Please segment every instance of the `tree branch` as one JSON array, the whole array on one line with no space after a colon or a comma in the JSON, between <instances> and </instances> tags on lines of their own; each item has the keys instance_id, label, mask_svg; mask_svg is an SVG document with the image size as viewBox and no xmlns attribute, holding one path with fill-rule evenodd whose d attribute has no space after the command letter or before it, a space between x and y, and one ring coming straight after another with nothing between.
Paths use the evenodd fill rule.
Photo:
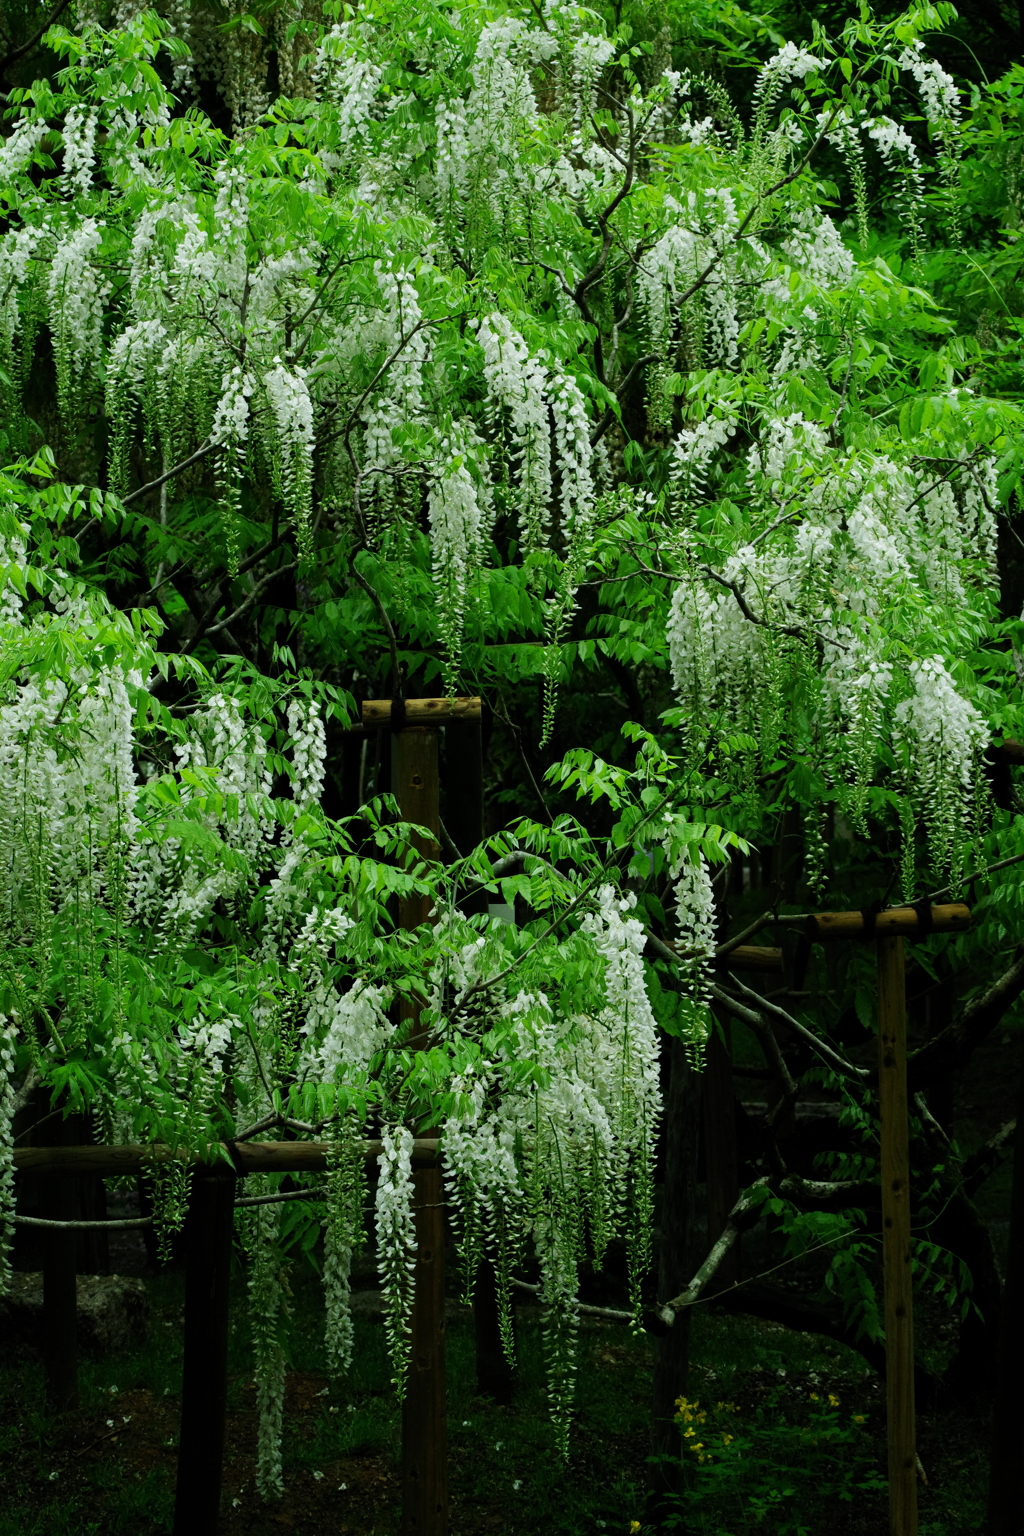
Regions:
<instances>
[{"instance_id":1,"label":"tree branch","mask_svg":"<svg viewBox=\"0 0 1024 1536\"><path fill-rule=\"evenodd\" d=\"M1012 963L986 991L968 1001L949 1025L923 1046L911 1053L908 1059L908 1088L911 1095L943 1075L965 1065L975 1049L997 1025L1008 1010L1024 992L1024 944L1018 946Z\"/></svg>"},{"instance_id":2,"label":"tree branch","mask_svg":"<svg viewBox=\"0 0 1024 1536\"><path fill-rule=\"evenodd\" d=\"M962 1166L963 1187L967 1195L973 1199L977 1190L995 1169L1004 1156L1012 1150L1018 1124L1015 1119L1007 1122L982 1146L964 1160Z\"/></svg>"},{"instance_id":3,"label":"tree branch","mask_svg":"<svg viewBox=\"0 0 1024 1536\"><path fill-rule=\"evenodd\" d=\"M6 55L0 63L0 72L4 72L15 62L33 49L42 39L46 33L56 22L70 4L72 0L59 0L58 4L46 22L39 27L29 40Z\"/></svg>"},{"instance_id":4,"label":"tree branch","mask_svg":"<svg viewBox=\"0 0 1024 1536\"><path fill-rule=\"evenodd\" d=\"M739 991L741 996L753 1004L762 1012L776 1018L814 1050L817 1055L842 1076L858 1081L863 1081L869 1077L869 1070L850 1063L830 1046L778 1005L763 997L740 981L733 972L729 985ZM720 999L728 1006L727 994Z\"/></svg>"},{"instance_id":5,"label":"tree branch","mask_svg":"<svg viewBox=\"0 0 1024 1536\"><path fill-rule=\"evenodd\" d=\"M221 446L218 441L208 441L185 460L174 466L162 475L132 492L122 499L122 505L127 506L150 491L159 488L171 479Z\"/></svg>"}]
</instances>

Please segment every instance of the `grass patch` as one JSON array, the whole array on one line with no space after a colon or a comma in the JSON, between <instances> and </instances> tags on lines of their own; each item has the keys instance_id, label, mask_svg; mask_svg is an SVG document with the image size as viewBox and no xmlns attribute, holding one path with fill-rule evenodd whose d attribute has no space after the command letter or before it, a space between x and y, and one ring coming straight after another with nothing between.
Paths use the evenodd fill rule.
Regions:
<instances>
[{"instance_id":1,"label":"grass patch","mask_svg":"<svg viewBox=\"0 0 1024 1536\"><path fill-rule=\"evenodd\" d=\"M727 1430L742 1451L704 1461L682 1454L676 1525L643 1523L644 1531L679 1529L697 1536L875 1535L886 1526L885 1495L871 1486L884 1470L884 1396L858 1355L840 1346L775 1325L698 1308L693 1319L693 1367L687 1396L707 1410L720 1400L738 1405ZM587 1322L581 1332L578 1389L568 1466L557 1459L548 1420L539 1317L533 1308L520 1314L518 1384L514 1404L506 1408L475 1396L472 1323L468 1314L456 1308L449 1320L449 1468L453 1536L594 1536L603 1531L626 1534L645 1514L653 1344L611 1323ZM147 1280L153 1306L151 1341L131 1355L80 1363L81 1408L59 1422L41 1414L42 1372L38 1362L1 1368L0 1536L164 1536L171 1526L180 1406L183 1282L175 1273ZM400 1426L379 1317L357 1312L354 1364L350 1377L332 1391L322 1370L323 1306L315 1277L293 1274L293 1335L284 1434L285 1497L265 1506L254 1490L256 1417L243 1276L235 1279L222 1531L224 1536L323 1535L395 1536L399 1523ZM922 1536L967 1536L981 1528L986 1471L986 1427L980 1418L962 1413L921 1418L920 1447L930 1486L921 1490Z\"/></svg>"}]
</instances>

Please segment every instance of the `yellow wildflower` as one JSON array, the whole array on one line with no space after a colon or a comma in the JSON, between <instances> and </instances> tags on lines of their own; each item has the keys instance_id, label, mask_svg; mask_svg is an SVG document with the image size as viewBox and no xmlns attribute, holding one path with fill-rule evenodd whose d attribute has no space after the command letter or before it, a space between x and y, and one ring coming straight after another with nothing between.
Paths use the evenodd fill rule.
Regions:
<instances>
[{"instance_id":1,"label":"yellow wildflower","mask_svg":"<svg viewBox=\"0 0 1024 1536\"><path fill-rule=\"evenodd\" d=\"M866 1421L866 1415L854 1415L853 1420L855 1423L862 1424Z\"/></svg>"},{"instance_id":2,"label":"yellow wildflower","mask_svg":"<svg viewBox=\"0 0 1024 1536\"><path fill-rule=\"evenodd\" d=\"M839 1401L838 1397L830 1393L827 1399L831 1407L839 1407Z\"/></svg>"},{"instance_id":3,"label":"yellow wildflower","mask_svg":"<svg viewBox=\"0 0 1024 1536\"><path fill-rule=\"evenodd\" d=\"M631 1521L630 1528L630 1536L638 1536L641 1530L641 1524L637 1521Z\"/></svg>"},{"instance_id":4,"label":"yellow wildflower","mask_svg":"<svg viewBox=\"0 0 1024 1536\"><path fill-rule=\"evenodd\" d=\"M819 1398L817 1393L812 1392L810 1395L811 1401L818 1401Z\"/></svg>"}]
</instances>

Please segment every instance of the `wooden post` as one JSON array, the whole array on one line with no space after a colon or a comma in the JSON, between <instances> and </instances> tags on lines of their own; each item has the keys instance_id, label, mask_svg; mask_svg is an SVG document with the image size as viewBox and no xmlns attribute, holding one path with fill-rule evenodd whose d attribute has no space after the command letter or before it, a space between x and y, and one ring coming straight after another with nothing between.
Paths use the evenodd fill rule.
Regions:
<instances>
[{"instance_id":1,"label":"wooden post","mask_svg":"<svg viewBox=\"0 0 1024 1536\"><path fill-rule=\"evenodd\" d=\"M1024 1398L1020 1389L1024 1363L1024 1059L1018 1088L1010 1212L1009 1250L1002 1302L999 1352L993 1416L992 1451L988 1506L987 1536L1024 1536L1024 1500L1021 1483L1024 1460Z\"/></svg>"},{"instance_id":2,"label":"wooden post","mask_svg":"<svg viewBox=\"0 0 1024 1536\"><path fill-rule=\"evenodd\" d=\"M881 937L877 941L881 1201L882 1205L887 1407L891 1536L917 1536L918 1526L915 1424L908 1115L907 1111L906 1032L904 945L903 937Z\"/></svg>"},{"instance_id":3,"label":"wooden post","mask_svg":"<svg viewBox=\"0 0 1024 1536\"><path fill-rule=\"evenodd\" d=\"M198 1170L194 1175L186 1231L187 1241L183 1381L173 1536L216 1536L219 1518L226 1411L230 1273L236 1175L224 1165Z\"/></svg>"},{"instance_id":4,"label":"wooden post","mask_svg":"<svg viewBox=\"0 0 1024 1536\"><path fill-rule=\"evenodd\" d=\"M721 1234L738 1197L738 1161L732 1067L730 1020L724 1010L716 1009L701 1079L705 1141L706 1190L709 1250ZM732 1247L717 1271L715 1283L732 1284L738 1277L738 1243Z\"/></svg>"},{"instance_id":5,"label":"wooden post","mask_svg":"<svg viewBox=\"0 0 1024 1536\"><path fill-rule=\"evenodd\" d=\"M460 855L467 856L485 837L483 774L482 725L478 718L450 720L445 726L444 782L445 798L445 828ZM496 1277L490 1260L485 1257L477 1269L473 1295L476 1377L477 1393L504 1405L511 1402L514 1390L514 1373L502 1346ZM488 895L482 890L468 893L459 904L468 915L487 911Z\"/></svg>"},{"instance_id":6,"label":"wooden post","mask_svg":"<svg viewBox=\"0 0 1024 1536\"><path fill-rule=\"evenodd\" d=\"M890 1536L917 1536L918 1527L915 1425L906 1024L904 941L936 932L961 932L970 927L971 911L960 902L945 905L893 908L877 913L860 911L811 915L806 920L806 935L815 941L875 939L877 953L881 1204L882 1208L890 1510Z\"/></svg>"},{"instance_id":7,"label":"wooden post","mask_svg":"<svg viewBox=\"0 0 1024 1536\"><path fill-rule=\"evenodd\" d=\"M690 1065L683 1041L674 1036L665 1039L669 1070L664 1115L664 1167L658 1254L658 1302L665 1302L685 1288L694 1270L692 1228L697 1212L696 1170L699 1133L701 1074ZM679 1427L674 1421L676 1399L687 1392L692 1308L685 1308L667 1334L657 1340L652 1395L649 1484L651 1496L650 1516L656 1521L671 1510L678 1514L677 1494L682 1490L683 1474L679 1454Z\"/></svg>"},{"instance_id":8,"label":"wooden post","mask_svg":"<svg viewBox=\"0 0 1024 1536\"><path fill-rule=\"evenodd\" d=\"M43 1229L42 1238L43 1270L43 1348L46 1401L49 1411L60 1413L78 1408L77 1345L77 1309L76 1230ZM75 1180L68 1176L44 1181L40 1189L40 1209L46 1220L76 1220Z\"/></svg>"},{"instance_id":9,"label":"wooden post","mask_svg":"<svg viewBox=\"0 0 1024 1536\"><path fill-rule=\"evenodd\" d=\"M43 1350L46 1404L50 1412L61 1413L78 1408L77 1339L77 1271L76 1264L77 1234L75 1230L44 1229L42 1236L43 1273ZM56 1178L44 1180L40 1187L40 1210L44 1219L70 1221L77 1219L77 1179L67 1172ZM75 1140L72 1119L58 1120L53 1139L56 1145L71 1149Z\"/></svg>"},{"instance_id":10,"label":"wooden post","mask_svg":"<svg viewBox=\"0 0 1024 1536\"><path fill-rule=\"evenodd\" d=\"M412 1171L417 1245L409 1370L402 1410L402 1536L448 1536L446 1422L443 1187L439 1166L418 1166ZM392 787L404 818L439 835L438 740L431 726L407 726L393 736ZM428 897L412 896L400 901L400 925L409 930L431 918ZM437 842L421 838L418 851L426 858L437 858ZM416 1028L417 1010L403 1015L414 1020L410 1044L421 1047L427 1043Z\"/></svg>"}]
</instances>

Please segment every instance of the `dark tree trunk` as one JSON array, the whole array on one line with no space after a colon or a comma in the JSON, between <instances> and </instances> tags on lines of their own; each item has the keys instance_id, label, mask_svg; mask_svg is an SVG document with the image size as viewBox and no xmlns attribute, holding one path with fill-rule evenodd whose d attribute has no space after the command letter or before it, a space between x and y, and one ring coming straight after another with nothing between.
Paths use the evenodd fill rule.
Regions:
<instances>
[{"instance_id":1,"label":"dark tree trunk","mask_svg":"<svg viewBox=\"0 0 1024 1536\"><path fill-rule=\"evenodd\" d=\"M223 1166L197 1172L193 1181L186 1230L187 1254L182 1409L174 1524L174 1536L216 1536L219 1520L227 1393L230 1276L236 1177L231 1169Z\"/></svg>"},{"instance_id":2,"label":"dark tree trunk","mask_svg":"<svg viewBox=\"0 0 1024 1536\"><path fill-rule=\"evenodd\" d=\"M479 719L449 722L445 728L444 815L445 829L459 855L466 856L483 840L485 833L484 814L482 728ZM476 1354L476 1385L479 1394L503 1404L511 1402L515 1383L514 1373L501 1345L496 1281L492 1265L486 1260L478 1267L474 1291L473 1308ZM485 891L466 895L462 905L467 914L486 912L487 898Z\"/></svg>"},{"instance_id":3,"label":"dark tree trunk","mask_svg":"<svg viewBox=\"0 0 1024 1536\"><path fill-rule=\"evenodd\" d=\"M723 1009L717 1014L707 1049L706 1061L701 1083L704 1131L709 1250L722 1232L739 1195L738 1158L731 1048L731 1019ZM738 1239L719 1268L718 1277L721 1282L733 1283L738 1277L739 1245Z\"/></svg>"},{"instance_id":4,"label":"dark tree trunk","mask_svg":"<svg viewBox=\"0 0 1024 1536\"><path fill-rule=\"evenodd\" d=\"M974 1204L961 1189L950 1194L944 1209L932 1226L929 1234L936 1243L948 1249L968 1267L972 1278L970 1299L973 1304L960 1324L957 1350L945 1374L946 1385L957 1399L973 1398L992 1389L995 1380L1002 1295L1000 1276L989 1229Z\"/></svg>"},{"instance_id":5,"label":"dark tree trunk","mask_svg":"<svg viewBox=\"0 0 1024 1536\"><path fill-rule=\"evenodd\" d=\"M43 1349L47 1407L51 1412L62 1413L78 1407L76 1232L71 1230L44 1229L42 1245L43 1259ZM40 1209L44 1219L70 1221L79 1218L76 1179L60 1176L40 1178ZM73 1145L75 1140L74 1120L57 1118L49 1123L47 1139L51 1146Z\"/></svg>"},{"instance_id":6,"label":"dark tree trunk","mask_svg":"<svg viewBox=\"0 0 1024 1536\"><path fill-rule=\"evenodd\" d=\"M696 1171L700 1118L701 1075L689 1064L683 1042L673 1037L669 1043L669 1079L665 1107L665 1154L658 1262L658 1301L666 1302L685 1288L695 1267L693 1223L697 1205ZM652 1514L678 1489L680 1476L679 1433L674 1421L676 1398L686 1393L689 1361L689 1312L682 1312L669 1332L658 1340L653 1389L651 1440L651 1457L670 1459L652 1461Z\"/></svg>"},{"instance_id":7,"label":"dark tree trunk","mask_svg":"<svg viewBox=\"0 0 1024 1536\"><path fill-rule=\"evenodd\" d=\"M1009 1246L1006 1284L1004 1292L993 1422L993 1441L988 1513L988 1536L1021 1536L1024 1531L1024 1499L1021 1484L1021 1470L1024 1465L1024 1396L1020 1390L1024 1370L1024 1070L1022 1066L1018 1098L1011 1200Z\"/></svg>"}]
</instances>

